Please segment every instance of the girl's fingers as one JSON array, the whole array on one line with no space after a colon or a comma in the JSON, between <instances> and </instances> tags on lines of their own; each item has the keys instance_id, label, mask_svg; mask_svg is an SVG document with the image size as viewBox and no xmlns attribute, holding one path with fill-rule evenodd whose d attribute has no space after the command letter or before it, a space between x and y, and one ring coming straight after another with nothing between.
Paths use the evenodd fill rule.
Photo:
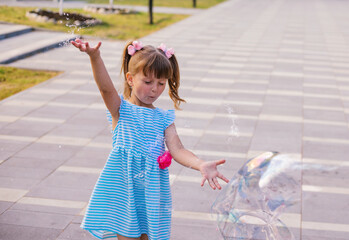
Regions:
<instances>
[{"instance_id":1,"label":"girl's fingers","mask_svg":"<svg viewBox=\"0 0 349 240\"><path fill-rule=\"evenodd\" d=\"M76 37L75 42L79 43L83 43L81 39L77 38Z\"/></svg>"},{"instance_id":2,"label":"girl's fingers","mask_svg":"<svg viewBox=\"0 0 349 240\"><path fill-rule=\"evenodd\" d=\"M221 188L220 184L218 182L217 178L213 178L213 181L216 187L220 190Z\"/></svg>"},{"instance_id":3,"label":"girl's fingers","mask_svg":"<svg viewBox=\"0 0 349 240\"><path fill-rule=\"evenodd\" d=\"M208 179L209 184L214 191L216 188L212 180L213 179Z\"/></svg>"},{"instance_id":4,"label":"girl's fingers","mask_svg":"<svg viewBox=\"0 0 349 240\"><path fill-rule=\"evenodd\" d=\"M218 160L216 161L216 165L224 164L226 161L225 159L221 159L223 160Z\"/></svg>"},{"instance_id":5,"label":"girl's fingers","mask_svg":"<svg viewBox=\"0 0 349 240\"><path fill-rule=\"evenodd\" d=\"M102 43L100 42L99 41L96 47L95 47L97 51L99 49Z\"/></svg>"},{"instance_id":6,"label":"girl's fingers","mask_svg":"<svg viewBox=\"0 0 349 240\"><path fill-rule=\"evenodd\" d=\"M82 44L80 44L79 47L80 51L82 51L82 52L86 51L86 47Z\"/></svg>"},{"instance_id":7,"label":"girl's fingers","mask_svg":"<svg viewBox=\"0 0 349 240\"><path fill-rule=\"evenodd\" d=\"M203 177L201 182L201 186L204 186L204 184L206 180L207 179Z\"/></svg>"},{"instance_id":8,"label":"girl's fingers","mask_svg":"<svg viewBox=\"0 0 349 240\"><path fill-rule=\"evenodd\" d=\"M226 178L226 176L225 178L223 174L219 173L218 176L218 177L227 183L230 181Z\"/></svg>"},{"instance_id":9,"label":"girl's fingers","mask_svg":"<svg viewBox=\"0 0 349 240\"><path fill-rule=\"evenodd\" d=\"M90 48L89 43L90 42L84 42L80 39L79 38L75 39L75 41L71 41L71 42L74 46L78 48L82 51L85 51ZM100 47L102 43L103 42L98 42L98 43L94 49L98 50Z\"/></svg>"},{"instance_id":10,"label":"girl's fingers","mask_svg":"<svg viewBox=\"0 0 349 240\"><path fill-rule=\"evenodd\" d=\"M73 41L71 42L72 44L73 45L81 51L85 51L86 49L83 44L81 44Z\"/></svg>"},{"instance_id":11,"label":"girl's fingers","mask_svg":"<svg viewBox=\"0 0 349 240\"><path fill-rule=\"evenodd\" d=\"M74 46L78 48L80 45L79 43L75 41L71 41L71 42Z\"/></svg>"}]
</instances>

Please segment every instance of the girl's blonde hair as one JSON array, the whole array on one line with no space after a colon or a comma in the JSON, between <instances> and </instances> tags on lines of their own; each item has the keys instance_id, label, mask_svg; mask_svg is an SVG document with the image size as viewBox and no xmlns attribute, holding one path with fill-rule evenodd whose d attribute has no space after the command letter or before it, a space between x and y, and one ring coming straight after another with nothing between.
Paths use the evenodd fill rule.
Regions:
<instances>
[{"instance_id":1,"label":"girl's blonde hair","mask_svg":"<svg viewBox=\"0 0 349 240\"><path fill-rule=\"evenodd\" d=\"M121 71L124 73L124 97L129 99L132 90L127 81L126 75L128 71L133 75L134 75L142 71L145 77L152 76L156 78L164 78L168 79L169 91L169 95L173 102L176 109L180 109L179 106L181 102L185 102L185 100L179 97L178 93L178 89L180 85L180 76L178 63L174 54L168 59L165 54L162 50L149 45L145 46L140 50L136 51L136 53L131 56L128 53L127 49L129 45L132 45L132 41L127 43L123 52L122 63Z\"/></svg>"}]
</instances>

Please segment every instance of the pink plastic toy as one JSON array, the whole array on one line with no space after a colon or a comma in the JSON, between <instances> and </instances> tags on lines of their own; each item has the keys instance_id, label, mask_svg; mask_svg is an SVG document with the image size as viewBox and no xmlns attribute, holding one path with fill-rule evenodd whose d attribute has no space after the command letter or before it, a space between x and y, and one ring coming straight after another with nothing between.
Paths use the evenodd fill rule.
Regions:
<instances>
[{"instance_id":1,"label":"pink plastic toy","mask_svg":"<svg viewBox=\"0 0 349 240\"><path fill-rule=\"evenodd\" d=\"M171 164L172 157L169 151L165 151L165 153L163 155L159 156L157 160L159 164L160 169L165 169L165 168L170 166Z\"/></svg>"}]
</instances>

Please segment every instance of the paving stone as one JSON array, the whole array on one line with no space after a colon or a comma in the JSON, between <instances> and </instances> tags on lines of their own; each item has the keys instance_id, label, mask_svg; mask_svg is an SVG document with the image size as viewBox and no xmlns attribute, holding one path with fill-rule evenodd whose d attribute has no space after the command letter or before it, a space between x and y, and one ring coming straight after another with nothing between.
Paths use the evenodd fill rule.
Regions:
<instances>
[{"instance_id":1,"label":"paving stone","mask_svg":"<svg viewBox=\"0 0 349 240\"><path fill-rule=\"evenodd\" d=\"M38 227L34 227L15 225L7 224L4 223L0 224L0 239L13 240L25 240L29 239L44 240L55 240L59 235L61 231L60 229L46 228Z\"/></svg>"},{"instance_id":2,"label":"paving stone","mask_svg":"<svg viewBox=\"0 0 349 240\"><path fill-rule=\"evenodd\" d=\"M107 160L109 153L109 151L106 152L95 158L90 156L82 157L73 157L67 161L66 161L64 165L70 166L74 166L92 168L103 168ZM87 155L90 152L86 152ZM96 155L98 154L93 153Z\"/></svg>"},{"instance_id":3,"label":"paving stone","mask_svg":"<svg viewBox=\"0 0 349 240\"><path fill-rule=\"evenodd\" d=\"M219 232L214 225L214 222L206 221L196 221L181 219L174 219L173 217L172 223L171 236L171 240L175 240L186 239L189 235L191 239L200 240L204 236L208 239L223 240Z\"/></svg>"},{"instance_id":4,"label":"paving stone","mask_svg":"<svg viewBox=\"0 0 349 240\"><path fill-rule=\"evenodd\" d=\"M307 240L325 240L329 239L338 240L343 240L347 239L347 232L334 231L318 230L313 230L303 229L302 232L302 239Z\"/></svg>"},{"instance_id":5,"label":"paving stone","mask_svg":"<svg viewBox=\"0 0 349 240\"><path fill-rule=\"evenodd\" d=\"M211 189L207 183L202 188L199 183L195 183L183 182L175 181L171 188L172 188L173 195L172 193L173 209L175 211L182 211L201 212L205 212L210 213L210 203L213 203L219 192L216 190ZM185 199L189 199L194 204L189 207L186 203ZM201 176L198 172L195 176ZM192 190L195 189L195 191Z\"/></svg>"},{"instance_id":6,"label":"paving stone","mask_svg":"<svg viewBox=\"0 0 349 240\"><path fill-rule=\"evenodd\" d=\"M210 135L203 135L203 137L198 142L196 146L196 148L201 149L203 149L204 146L209 147L214 149L217 145L221 145L224 147L218 147L221 149L227 150L230 152L238 152L243 153L247 152L250 146L251 138L252 137L231 136L217 136L209 134Z\"/></svg>"},{"instance_id":7,"label":"paving stone","mask_svg":"<svg viewBox=\"0 0 349 240\"><path fill-rule=\"evenodd\" d=\"M0 166L0 176L4 177L23 178L35 179L39 179L39 180L44 178L50 174L52 170L50 169L39 169L35 168L13 167L8 167L3 164L1 165Z\"/></svg>"},{"instance_id":8,"label":"paving stone","mask_svg":"<svg viewBox=\"0 0 349 240\"><path fill-rule=\"evenodd\" d=\"M54 136L58 136L76 138L92 138L94 137L105 128L106 124L93 125L89 125L87 124L88 122L92 123L93 121L88 120L85 122L80 123L82 124L74 123L75 124L67 123L61 124L60 126L49 132L51 133L48 134L44 136L50 136L50 135Z\"/></svg>"},{"instance_id":9,"label":"paving stone","mask_svg":"<svg viewBox=\"0 0 349 240\"><path fill-rule=\"evenodd\" d=\"M2 137L1 141L4 142L10 143L25 142L30 142L29 139L34 139L41 136L48 131L46 130L44 125L42 130L37 127L37 125L34 129L30 128L30 126L26 127L21 126L20 122L17 128L16 124L17 125L16 123L20 121L18 120L13 124L9 124L5 127L0 130L0 134L4 136Z\"/></svg>"},{"instance_id":10,"label":"paving stone","mask_svg":"<svg viewBox=\"0 0 349 240\"><path fill-rule=\"evenodd\" d=\"M82 209L75 208L71 208L65 207L67 208L60 207L48 206L29 204L15 203L15 204L11 206L10 210L14 210L27 211L45 213L61 214L70 215L76 215L80 213Z\"/></svg>"},{"instance_id":11,"label":"paving stone","mask_svg":"<svg viewBox=\"0 0 349 240\"><path fill-rule=\"evenodd\" d=\"M53 159L66 160L72 157L81 147L79 146L65 146L62 144L53 144L37 143L33 143L16 154L15 157L26 157L30 158L49 159Z\"/></svg>"},{"instance_id":12,"label":"paving stone","mask_svg":"<svg viewBox=\"0 0 349 240\"><path fill-rule=\"evenodd\" d=\"M15 154L15 151L5 151L4 148L1 148L0 151L0 161L4 162L5 161L9 159L9 158Z\"/></svg>"},{"instance_id":13,"label":"paving stone","mask_svg":"<svg viewBox=\"0 0 349 240\"><path fill-rule=\"evenodd\" d=\"M348 140L349 138L349 130L344 124L344 126L320 125L309 123L304 123L303 126L303 135L308 137L323 138L330 138ZM326 131L323 131L325 127Z\"/></svg>"},{"instance_id":14,"label":"paving stone","mask_svg":"<svg viewBox=\"0 0 349 240\"><path fill-rule=\"evenodd\" d=\"M58 240L82 240L80 239L89 240L95 240L95 237L93 236L87 231L80 228L80 224L74 224L72 223L61 233L57 239Z\"/></svg>"},{"instance_id":15,"label":"paving stone","mask_svg":"<svg viewBox=\"0 0 349 240\"><path fill-rule=\"evenodd\" d=\"M27 136L40 137L56 127L59 126L60 122L59 124L60 119L56 122L40 122L40 120L38 125L38 121L31 121L24 118L18 120L13 123L9 124L4 128L1 131L2 134L7 134L18 135Z\"/></svg>"},{"instance_id":16,"label":"paving stone","mask_svg":"<svg viewBox=\"0 0 349 240\"><path fill-rule=\"evenodd\" d=\"M245 101L260 102L262 103L264 99L265 95L265 93L260 94L248 93L249 92L244 93L234 92L234 89L232 92L227 95L226 100L230 101ZM235 90L238 91L240 90Z\"/></svg>"},{"instance_id":17,"label":"paving stone","mask_svg":"<svg viewBox=\"0 0 349 240\"><path fill-rule=\"evenodd\" d=\"M330 121L339 122L346 122L346 118L344 112L338 111L330 111L322 110L308 109L304 109L304 118L307 119L313 119L327 121L332 122Z\"/></svg>"},{"instance_id":18,"label":"paving stone","mask_svg":"<svg viewBox=\"0 0 349 240\"><path fill-rule=\"evenodd\" d=\"M301 117L302 119L303 115L303 107L298 105L294 105L290 106L289 105L273 104L264 104L263 107L261 114L272 115L286 116Z\"/></svg>"},{"instance_id":19,"label":"paving stone","mask_svg":"<svg viewBox=\"0 0 349 240\"><path fill-rule=\"evenodd\" d=\"M233 77L229 77L219 78L219 77L211 79L209 75L205 78L209 80L202 81L198 81L198 82L195 86L195 87L202 88L216 88L218 87L222 89L230 89L234 81L234 79ZM222 82L218 83L214 80L216 79L223 79L227 82ZM224 97L220 94L217 94L216 98L220 98ZM188 97L191 97L191 95L188 95ZM202 94L201 95L202 97Z\"/></svg>"},{"instance_id":20,"label":"paving stone","mask_svg":"<svg viewBox=\"0 0 349 240\"><path fill-rule=\"evenodd\" d=\"M303 87L303 79L302 77L286 76L272 76L269 82L269 89L272 90L276 91L279 90L298 91L301 93L302 93Z\"/></svg>"},{"instance_id":21,"label":"paving stone","mask_svg":"<svg viewBox=\"0 0 349 240\"><path fill-rule=\"evenodd\" d=\"M46 105L33 111L29 114L28 113L27 117L38 117L38 118L42 117L46 118L50 118L67 119L75 114L80 111L80 109L75 107L69 107L53 105Z\"/></svg>"},{"instance_id":22,"label":"paving stone","mask_svg":"<svg viewBox=\"0 0 349 240\"><path fill-rule=\"evenodd\" d=\"M85 201L87 202L90 198L92 191L92 189L82 189L68 188L52 186L47 187L42 185L36 184L35 186L31 188L29 192L24 196L29 197L35 197L42 198L55 199L62 200L81 201Z\"/></svg>"},{"instance_id":23,"label":"paving stone","mask_svg":"<svg viewBox=\"0 0 349 240\"><path fill-rule=\"evenodd\" d=\"M304 198L302 209L302 215L303 221L320 222L333 223L344 224L348 224L348 220L345 216L340 213L343 212L347 212L349 207L348 202L348 195L344 194L337 194L315 193L303 193L303 200Z\"/></svg>"},{"instance_id":24,"label":"paving stone","mask_svg":"<svg viewBox=\"0 0 349 240\"><path fill-rule=\"evenodd\" d=\"M183 145L184 146L188 149L193 149L195 147L199 140L198 137L184 136L179 136L181 141Z\"/></svg>"},{"instance_id":25,"label":"paving stone","mask_svg":"<svg viewBox=\"0 0 349 240\"><path fill-rule=\"evenodd\" d=\"M185 104L181 105L181 107L184 111L186 110L190 111L194 111L207 112L214 112L216 108L216 106L212 105L208 105L203 103L201 104L195 104L191 103L193 104Z\"/></svg>"},{"instance_id":26,"label":"paving stone","mask_svg":"<svg viewBox=\"0 0 349 240\"><path fill-rule=\"evenodd\" d=\"M80 173L68 172L60 171L56 171L40 183L40 186L51 187L74 189L89 190L93 189L96 182L97 182L98 176L99 175L94 174Z\"/></svg>"},{"instance_id":27,"label":"paving stone","mask_svg":"<svg viewBox=\"0 0 349 240\"><path fill-rule=\"evenodd\" d=\"M71 224L79 224L79 226L82 222L84 216L80 215L76 216L75 216Z\"/></svg>"},{"instance_id":28,"label":"paving stone","mask_svg":"<svg viewBox=\"0 0 349 240\"><path fill-rule=\"evenodd\" d=\"M349 150L347 144L338 144L326 142L320 143L319 142L303 141L303 157L306 158L324 159L333 160L344 161L345 157Z\"/></svg>"},{"instance_id":29,"label":"paving stone","mask_svg":"<svg viewBox=\"0 0 349 240\"><path fill-rule=\"evenodd\" d=\"M65 160L55 159L43 159L37 158L17 157L12 157L2 164L2 166L11 167L31 168L38 169L47 169L51 170L55 169L61 165L64 161Z\"/></svg>"},{"instance_id":30,"label":"paving stone","mask_svg":"<svg viewBox=\"0 0 349 240\"><path fill-rule=\"evenodd\" d=\"M207 98L210 99L218 99L222 98L229 93L221 93L217 91L218 92L214 92L214 91L212 92L206 92L204 93ZM202 93L203 94L200 90L197 90L197 88L194 88L191 92L190 94L183 94L182 96L185 100L185 97L193 98L198 97L202 97ZM207 89L208 91L210 87L206 87L205 85L207 84L201 84L201 83L197 85L198 89L202 89L202 87L205 91Z\"/></svg>"},{"instance_id":31,"label":"paving stone","mask_svg":"<svg viewBox=\"0 0 349 240\"><path fill-rule=\"evenodd\" d=\"M47 228L57 229L62 230L69 224L73 218L73 215L53 214L49 213L35 212L19 210L8 210L1 215L0 216L0 226L3 224L8 224L15 225L32 227ZM35 221L32 220L35 219Z\"/></svg>"},{"instance_id":32,"label":"paving stone","mask_svg":"<svg viewBox=\"0 0 349 240\"><path fill-rule=\"evenodd\" d=\"M273 95L268 95L268 93L265 97L264 102L264 104L269 105L281 105L285 107L302 106L303 102L303 97L301 96L283 96L281 99L279 96Z\"/></svg>"},{"instance_id":33,"label":"paving stone","mask_svg":"<svg viewBox=\"0 0 349 240\"><path fill-rule=\"evenodd\" d=\"M23 189L29 189L36 185L41 181L37 179L20 178L6 177L1 177L0 175L0 187L4 188Z\"/></svg>"},{"instance_id":34,"label":"paving stone","mask_svg":"<svg viewBox=\"0 0 349 240\"><path fill-rule=\"evenodd\" d=\"M239 115L244 115L257 116L260 114L262 106L255 106L232 104L228 104L224 106L218 106L217 110L217 113L221 113L225 114L229 113L229 108L232 112L233 117L234 115L235 114L239 119Z\"/></svg>"},{"instance_id":35,"label":"paving stone","mask_svg":"<svg viewBox=\"0 0 349 240\"><path fill-rule=\"evenodd\" d=\"M333 164L333 165L318 164L314 163L316 164L311 164L303 170L303 183L307 185L315 185L320 186L329 187L348 188L348 179L349 177L347 173L349 169L349 167L337 165ZM348 160L343 160L343 163L347 163Z\"/></svg>"},{"instance_id":36,"label":"paving stone","mask_svg":"<svg viewBox=\"0 0 349 240\"><path fill-rule=\"evenodd\" d=\"M297 123L283 123L279 122L259 121L257 126L252 140L250 149L257 150L269 149L269 151L289 152L293 153L297 153L301 152L302 141L301 140L301 131L302 125Z\"/></svg>"},{"instance_id":37,"label":"paving stone","mask_svg":"<svg viewBox=\"0 0 349 240\"><path fill-rule=\"evenodd\" d=\"M0 215L8 209L13 205L13 202L4 201L0 201Z\"/></svg>"},{"instance_id":38,"label":"paving stone","mask_svg":"<svg viewBox=\"0 0 349 240\"><path fill-rule=\"evenodd\" d=\"M343 102L339 99L341 98L335 99L331 98L327 98L313 97L304 96L304 105L320 106L323 107L333 107L340 106L342 103Z\"/></svg>"}]
</instances>

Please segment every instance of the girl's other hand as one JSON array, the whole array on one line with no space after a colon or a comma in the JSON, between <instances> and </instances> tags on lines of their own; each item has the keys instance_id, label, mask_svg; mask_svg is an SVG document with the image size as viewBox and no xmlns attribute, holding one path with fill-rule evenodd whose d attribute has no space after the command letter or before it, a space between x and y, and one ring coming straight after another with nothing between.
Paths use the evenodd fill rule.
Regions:
<instances>
[{"instance_id":1,"label":"girl's other hand","mask_svg":"<svg viewBox=\"0 0 349 240\"><path fill-rule=\"evenodd\" d=\"M90 47L88 42L85 42L78 38L74 40L76 41L72 41L71 43L82 52L86 52L90 57L94 57L99 55L99 49L101 45L101 42L99 42L96 46L92 48Z\"/></svg>"},{"instance_id":2,"label":"girl's other hand","mask_svg":"<svg viewBox=\"0 0 349 240\"><path fill-rule=\"evenodd\" d=\"M222 164L225 163L225 160L216 160L218 161L203 162L200 167L200 171L203 177L202 179L201 186L204 186L205 181L207 180L212 189L215 190L216 188L221 189L221 187L219 183L218 182L217 177L228 183L230 181L222 175L217 169L217 166Z\"/></svg>"}]
</instances>

